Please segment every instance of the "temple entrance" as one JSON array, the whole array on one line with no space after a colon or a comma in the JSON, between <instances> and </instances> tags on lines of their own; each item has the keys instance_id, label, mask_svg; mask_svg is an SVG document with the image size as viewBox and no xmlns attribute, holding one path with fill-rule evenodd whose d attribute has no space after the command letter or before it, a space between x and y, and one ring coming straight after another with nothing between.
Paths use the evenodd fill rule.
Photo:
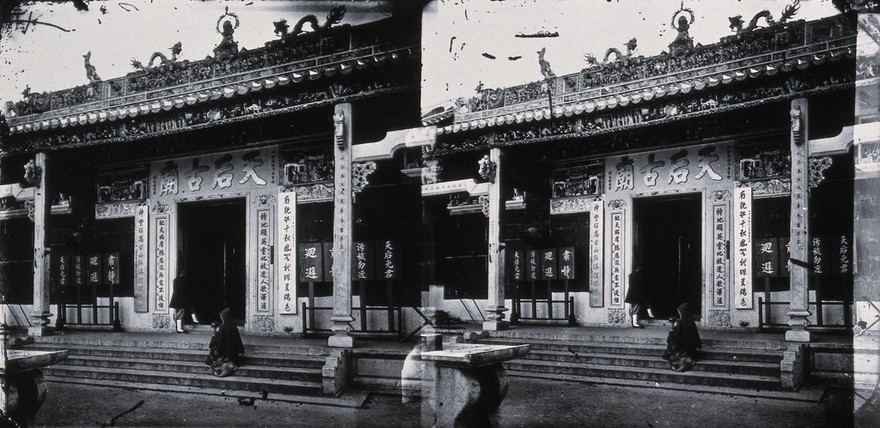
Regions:
<instances>
[{"instance_id":1,"label":"temple entrance","mask_svg":"<svg viewBox=\"0 0 880 428\"><path fill-rule=\"evenodd\" d=\"M226 307L231 308L233 319L242 324L245 319L246 301L245 249L246 241L246 208L244 199L198 202L180 204L179 227L182 260L179 261L181 268L186 269L191 295L195 296L194 311L201 323L210 323L210 319Z\"/></svg>"},{"instance_id":2,"label":"temple entrance","mask_svg":"<svg viewBox=\"0 0 880 428\"><path fill-rule=\"evenodd\" d=\"M700 193L662 197L642 198L634 200L634 268L639 262L647 279L646 292L650 299L655 318L665 319L675 315L678 305L685 302L689 303L691 313L698 317L701 313L702 292L701 269L701 233L702 217Z\"/></svg>"}]
</instances>

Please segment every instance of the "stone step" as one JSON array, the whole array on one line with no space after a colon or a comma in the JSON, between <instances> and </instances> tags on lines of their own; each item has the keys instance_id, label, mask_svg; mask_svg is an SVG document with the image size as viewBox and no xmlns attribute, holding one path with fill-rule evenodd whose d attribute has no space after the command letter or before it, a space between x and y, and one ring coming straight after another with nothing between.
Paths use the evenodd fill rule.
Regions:
<instances>
[{"instance_id":1,"label":"stone step","mask_svg":"<svg viewBox=\"0 0 880 428\"><path fill-rule=\"evenodd\" d=\"M66 365L56 365L44 369L44 375L54 378L73 378L151 384L163 384L167 385L242 391L308 395L316 396L322 394L321 382L312 382L243 376L236 373L228 377L216 377L209 373L207 369L202 373L186 373L159 371Z\"/></svg>"},{"instance_id":2,"label":"stone step","mask_svg":"<svg viewBox=\"0 0 880 428\"><path fill-rule=\"evenodd\" d=\"M36 343L25 346L25 349L40 350L56 350L63 349L68 350L70 355L91 356L101 356L119 358L142 359L160 361L176 361L203 362L207 355L207 349L148 349L137 347L100 346L77 344L58 344ZM277 353L251 352L246 351L243 362L248 365L256 365L295 368L315 368L319 369L324 365L325 357L320 355L281 354Z\"/></svg>"},{"instance_id":3,"label":"stone step","mask_svg":"<svg viewBox=\"0 0 880 428\"><path fill-rule=\"evenodd\" d=\"M492 338L507 339L519 342L536 341L545 343L550 342L586 342L612 344L651 345L666 346L667 328L661 330L652 328L640 329L598 329L590 330L574 327L542 330L515 329L491 332ZM743 351L752 350L783 351L786 346L780 335L766 335L759 338L746 336L718 335L712 331L701 331L701 337L704 347L734 349ZM761 336L756 333L751 336Z\"/></svg>"},{"instance_id":4,"label":"stone step","mask_svg":"<svg viewBox=\"0 0 880 428\"><path fill-rule=\"evenodd\" d=\"M598 364L569 363L519 359L504 363L504 367L512 372L521 373L545 373L559 375L571 375L621 379L640 381L649 381L661 383L669 383L771 390L780 390L780 377L753 375L722 373L693 370L686 372L676 372L669 369L656 369Z\"/></svg>"},{"instance_id":5,"label":"stone step","mask_svg":"<svg viewBox=\"0 0 880 428\"><path fill-rule=\"evenodd\" d=\"M206 351L210 340L210 335L198 333L184 335L162 334L141 334L112 333L105 336L96 337L92 336L78 337L74 335L62 336L50 336L38 337L35 345L53 345L64 348L79 346L88 346L104 348L128 348L156 350L199 350ZM244 343L245 353L252 353L290 355L301 355L326 356L327 352L324 347L297 344L295 339L291 339L279 345L270 344Z\"/></svg>"},{"instance_id":6,"label":"stone step","mask_svg":"<svg viewBox=\"0 0 880 428\"><path fill-rule=\"evenodd\" d=\"M209 368L204 362L186 361L167 361L147 359L140 359L96 356L70 355L60 366L94 367L103 368L177 373L198 374L209 372ZM237 376L313 382L321 382L322 378L321 368L303 368L277 367L261 365L243 364L236 372Z\"/></svg>"},{"instance_id":7,"label":"stone step","mask_svg":"<svg viewBox=\"0 0 880 428\"><path fill-rule=\"evenodd\" d=\"M668 363L659 356L663 354L643 355L609 354L601 353L573 353L568 351L533 350L522 359L551 362L580 363L599 365L637 367L652 369L668 369ZM767 376L780 376L780 363L768 363L706 359L700 356L699 363L692 369L699 371Z\"/></svg>"},{"instance_id":8,"label":"stone step","mask_svg":"<svg viewBox=\"0 0 880 428\"><path fill-rule=\"evenodd\" d=\"M482 343L488 343L512 345L517 344L531 344L532 353L541 350L568 352L574 351L579 354L605 354L651 356L662 356L666 345L633 344L623 343L608 343L584 341L547 341L523 339L497 338L489 338L478 341ZM778 364L782 359L782 351L756 349L735 349L703 346L701 359L743 362L764 363L773 363Z\"/></svg>"}]
</instances>

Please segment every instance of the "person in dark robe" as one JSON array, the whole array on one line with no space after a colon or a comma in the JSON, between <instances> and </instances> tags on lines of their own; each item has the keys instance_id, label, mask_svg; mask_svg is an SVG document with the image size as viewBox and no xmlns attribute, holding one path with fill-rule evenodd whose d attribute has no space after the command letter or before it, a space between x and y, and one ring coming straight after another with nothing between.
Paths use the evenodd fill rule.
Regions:
<instances>
[{"instance_id":1,"label":"person in dark robe","mask_svg":"<svg viewBox=\"0 0 880 428\"><path fill-rule=\"evenodd\" d=\"M672 330L670 332L667 339L667 347L665 352L663 358L669 361L671 369L678 372L684 372L695 366L698 350L702 348L702 342L696 325L689 311L689 304L683 303L678 308L679 318L673 322Z\"/></svg>"},{"instance_id":2,"label":"person in dark robe","mask_svg":"<svg viewBox=\"0 0 880 428\"><path fill-rule=\"evenodd\" d=\"M214 321L214 331L209 344L209 354L205 363L210 366L213 374L219 377L224 377L233 373L241 365L241 358L244 352L243 344L239 332L232 319L230 308L225 308L220 313L220 322Z\"/></svg>"},{"instance_id":3,"label":"person in dark robe","mask_svg":"<svg viewBox=\"0 0 880 428\"><path fill-rule=\"evenodd\" d=\"M643 307L650 311L650 304L649 293L646 286L646 281L639 264L637 264L629 276L629 284L624 301L630 305L629 313L631 317L632 326L636 328L640 328L644 327L639 322L639 315Z\"/></svg>"},{"instance_id":4,"label":"person in dark robe","mask_svg":"<svg viewBox=\"0 0 880 428\"><path fill-rule=\"evenodd\" d=\"M195 317L192 313L193 301L190 287L187 282L187 276L186 271L182 271L173 281L172 290L172 295L168 305L174 310L174 318L177 333L189 333L183 327L184 318L189 311L195 322Z\"/></svg>"}]
</instances>

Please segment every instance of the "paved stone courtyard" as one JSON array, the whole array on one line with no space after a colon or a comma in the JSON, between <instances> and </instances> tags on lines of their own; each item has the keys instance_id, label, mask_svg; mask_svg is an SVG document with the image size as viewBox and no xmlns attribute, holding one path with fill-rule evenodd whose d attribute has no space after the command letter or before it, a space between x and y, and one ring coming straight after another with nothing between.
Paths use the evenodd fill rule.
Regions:
<instances>
[{"instance_id":1,"label":"paved stone courtyard","mask_svg":"<svg viewBox=\"0 0 880 428\"><path fill-rule=\"evenodd\" d=\"M660 388L639 388L539 380L510 377L510 392L501 407L501 425L505 427L553 426L557 427L592 426L615 427L764 427L840 427L853 425L850 395L836 389L813 394L814 401L796 401L667 390ZM34 426L188 426L221 427L231 426L410 427L419 425L421 408L419 403L402 404L396 396L370 394L358 408L258 400L241 402L235 398L197 394L145 391L51 383L48 398ZM873 426L879 419L874 415L859 415L856 426Z\"/></svg>"}]
</instances>

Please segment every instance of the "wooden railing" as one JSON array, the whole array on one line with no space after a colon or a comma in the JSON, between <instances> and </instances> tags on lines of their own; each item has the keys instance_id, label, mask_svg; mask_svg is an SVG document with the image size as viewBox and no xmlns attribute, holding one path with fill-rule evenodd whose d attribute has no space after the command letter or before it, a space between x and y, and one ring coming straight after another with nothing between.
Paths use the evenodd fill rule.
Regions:
<instances>
[{"instance_id":1,"label":"wooden railing","mask_svg":"<svg viewBox=\"0 0 880 428\"><path fill-rule=\"evenodd\" d=\"M353 335L373 337L383 337L399 339L403 335L402 320L402 312L401 307L377 306L364 306L362 307L353 307L351 311L359 316L358 324L358 328L354 328L349 332ZM334 307L325 307L311 306L306 302L302 302L303 331L303 335L308 336L325 336L333 333L329 328L318 328L318 312L332 314ZM386 313L386 325L381 328L374 327L370 321L368 314L376 311Z\"/></svg>"},{"instance_id":2,"label":"wooden railing","mask_svg":"<svg viewBox=\"0 0 880 428\"><path fill-rule=\"evenodd\" d=\"M110 328L110 330L115 332L122 331L121 324L119 318L119 303L112 300L107 305L100 305L96 303L83 304L83 303L70 304L60 303L58 317L56 321L56 328L62 330L70 326L74 326L88 328ZM73 319L68 318L68 310L73 310ZM101 312L106 312L106 317L101 316ZM87 314L91 313L91 316L83 317L84 313ZM106 322L100 322L101 319L106 319Z\"/></svg>"},{"instance_id":3,"label":"wooden railing","mask_svg":"<svg viewBox=\"0 0 880 428\"><path fill-rule=\"evenodd\" d=\"M515 324L524 321L564 321L567 326L576 326L576 318L574 314L574 297L568 296L560 300L544 298L538 298L533 295L532 298L523 299L518 297L513 298L513 311L511 314L511 323ZM563 304L563 312L561 317L554 317L553 305L558 303ZM543 311L544 315L539 315L538 306L546 306L546 310ZM530 307L528 312L523 311L524 304Z\"/></svg>"},{"instance_id":4,"label":"wooden railing","mask_svg":"<svg viewBox=\"0 0 880 428\"><path fill-rule=\"evenodd\" d=\"M830 300L821 300L808 303L808 308L811 308L816 316L816 323L807 326L807 329L846 330L851 330L853 326L852 321L852 301ZM764 301L764 297L758 297L758 309L759 319L758 328L759 332L768 329L788 328L790 326L786 323L773 323L773 307L781 305L787 309L791 302L775 301ZM842 307L842 314L843 324L826 322L824 311L824 307L835 307L837 306Z\"/></svg>"}]
</instances>

